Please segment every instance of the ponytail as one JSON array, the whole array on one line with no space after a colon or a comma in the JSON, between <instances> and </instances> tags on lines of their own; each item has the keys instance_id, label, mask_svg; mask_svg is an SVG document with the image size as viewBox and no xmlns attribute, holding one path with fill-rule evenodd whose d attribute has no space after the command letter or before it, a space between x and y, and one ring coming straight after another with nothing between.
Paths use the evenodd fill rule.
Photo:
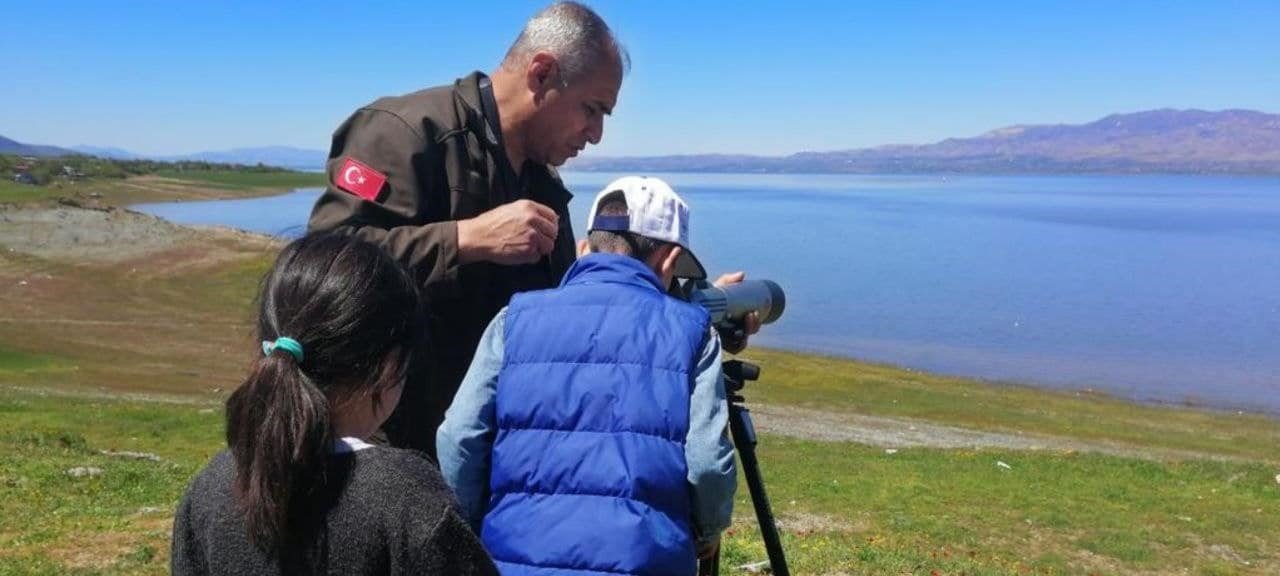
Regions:
<instances>
[{"instance_id":1,"label":"ponytail","mask_svg":"<svg viewBox=\"0 0 1280 576\"><path fill-rule=\"evenodd\" d=\"M258 300L257 337L263 341L261 354L243 383L226 402L226 440L235 464L233 493L242 513L250 542L283 562L304 549L325 491L341 486L343 472L328 463L334 437L332 407L345 405L346 399L373 397L385 386L400 382L409 355L395 352L413 350L415 334L421 332L417 289L408 274L377 246L352 237L321 234L305 236L286 245L264 278ZM393 370L382 369L391 361Z\"/></svg>"},{"instance_id":2,"label":"ponytail","mask_svg":"<svg viewBox=\"0 0 1280 576\"><path fill-rule=\"evenodd\" d=\"M226 405L227 426L226 439L236 464L234 493L243 513L251 542L265 550L278 550L309 497L322 485L325 460L331 440L329 403L324 393L304 375L296 358L282 348L271 352L259 360L246 380L229 398Z\"/></svg>"}]
</instances>

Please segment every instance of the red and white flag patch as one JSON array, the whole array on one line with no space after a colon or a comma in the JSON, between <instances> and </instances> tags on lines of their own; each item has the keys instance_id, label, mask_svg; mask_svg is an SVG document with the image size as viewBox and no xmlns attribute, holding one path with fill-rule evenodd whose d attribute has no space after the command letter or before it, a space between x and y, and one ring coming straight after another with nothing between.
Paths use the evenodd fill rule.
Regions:
<instances>
[{"instance_id":1,"label":"red and white flag patch","mask_svg":"<svg viewBox=\"0 0 1280 576\"><path fill-rule=\"evenodd\" d=\"M339 170L334 173L333 184L339 188L369 201L376 201L379 193L386 180L386 176L364 164L348 157Z\"/></svg>"}]
</instances>

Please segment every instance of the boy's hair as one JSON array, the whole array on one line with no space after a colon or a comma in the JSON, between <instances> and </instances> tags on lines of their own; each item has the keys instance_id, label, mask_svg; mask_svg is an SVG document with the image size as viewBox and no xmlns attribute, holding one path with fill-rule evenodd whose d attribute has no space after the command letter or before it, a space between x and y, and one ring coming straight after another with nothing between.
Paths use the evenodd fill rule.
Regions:
<instances>
[{"instance_id":1,"label":"boy's hair","mask_svg":"<svg viewBox=\"0 0 1280 576\"><path fill-rule=\"evenodd\" d=\"M333 442L330 409L350 399L371 397L376 404L382 392L401 383L420 328L419 300L415 284L398 264L376 246L352 237L320 234L303 237L285 247L262 282L258 303L258 337L268 343L285 336L301 344L299 357L279 347L258 358L245 381L226 402L226 439L237 466L233 492L244 514L250 540L269 554L284 553L298 533L310 499L325 485L324 466Z\"/></svg>"},{"instance_id":2,"label":"boy's hair","mask_svg":"<svg viewBox=\"0 0 1280 576\"><path fill-rule=\"evenodd\" d=\"M627 255L646 263L650 256L668 243L630 232L595 230L588 233L588 244L592 251ZM616 191L605 196L598 203L597 216L627 216L628 208L624 192Z\"/></svg>"}]
</instances>

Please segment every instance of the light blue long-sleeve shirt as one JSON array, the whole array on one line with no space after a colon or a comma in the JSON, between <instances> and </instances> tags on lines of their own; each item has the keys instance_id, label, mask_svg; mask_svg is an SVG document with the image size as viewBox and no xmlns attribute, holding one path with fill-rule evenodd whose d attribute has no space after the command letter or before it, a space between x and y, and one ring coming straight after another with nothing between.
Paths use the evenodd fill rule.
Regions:
<instances>
[{"instance_id":1,"label":"light blue long-sleeve shirt","mask_svg":"<svg viewBox=\"0 0 1280 576\"><path fill-rule=\"evenodd\" d=\"M496 436L496 401L498 377L503 363L505 308L493 319L482 336L474 358L437 434L437 452L442 473L455 494L467 519L478 532L486 510L492 446ZM721 367L721 349L717 333L711 329L697 362L694 386L690 399L689 429L686 436L685 454L688 471L687 479L691 487L693 527L700 540L710 540L730 525L736 482L735 453L727 434L728 405Z\"/></svg>"}]
</instances>

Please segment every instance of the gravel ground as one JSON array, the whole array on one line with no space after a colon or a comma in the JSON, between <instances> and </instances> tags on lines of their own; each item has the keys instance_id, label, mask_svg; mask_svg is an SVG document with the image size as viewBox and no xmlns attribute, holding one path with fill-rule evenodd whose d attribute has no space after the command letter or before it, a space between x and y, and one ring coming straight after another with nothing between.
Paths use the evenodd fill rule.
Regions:
<instances>
[{"instance_id":1,"label":"gravel ground","mask_svg":"<svg viewBox=\"0 0 1280 576\"><path fill-rule=\"evenodd\" d=\"M210 245L209 240L232 237L248 246L264 249L278 248L282 243L279 239L224 227L187 227L174 224L157 217L117 207L70 202L50 205L0 205L0 249L47 259L83 263L109 263L125 261L184 246Z\"/></svg>"},{"instance_id":2,"label":"gravel ground","mask_svg":"<svg viewBox=\"0 0 1280 576\"><path fill-rule=\"evenodd\" d=\"M197 234L194 230L175 225L155 217L119 208L89 208L70 205L40 206L0 206L0 245L8 250L50 259L101 262L116 262L138 257L194 240Z\"/></svg>"},{"instance_id":3,"label":"gravel ground","mask_svg":"<svg viewBox=\"0 0 1280 576\"><path fill-rule=\"evenodd\" d=\"M943 425L912 419L829 412L793 407L769 405L748 405L757 432L803 439L830 442L852 442L894 450L918 447L953 449L972 449L989 448L1009 450L1039 450L1059 452L1089 452L1152 460L1173 460L1202 459L1244 461L1248 460L1201 452L1131 447L1116 443L1093 442L1061 437L982 431Z\"/></svg>"}]
</instances>

